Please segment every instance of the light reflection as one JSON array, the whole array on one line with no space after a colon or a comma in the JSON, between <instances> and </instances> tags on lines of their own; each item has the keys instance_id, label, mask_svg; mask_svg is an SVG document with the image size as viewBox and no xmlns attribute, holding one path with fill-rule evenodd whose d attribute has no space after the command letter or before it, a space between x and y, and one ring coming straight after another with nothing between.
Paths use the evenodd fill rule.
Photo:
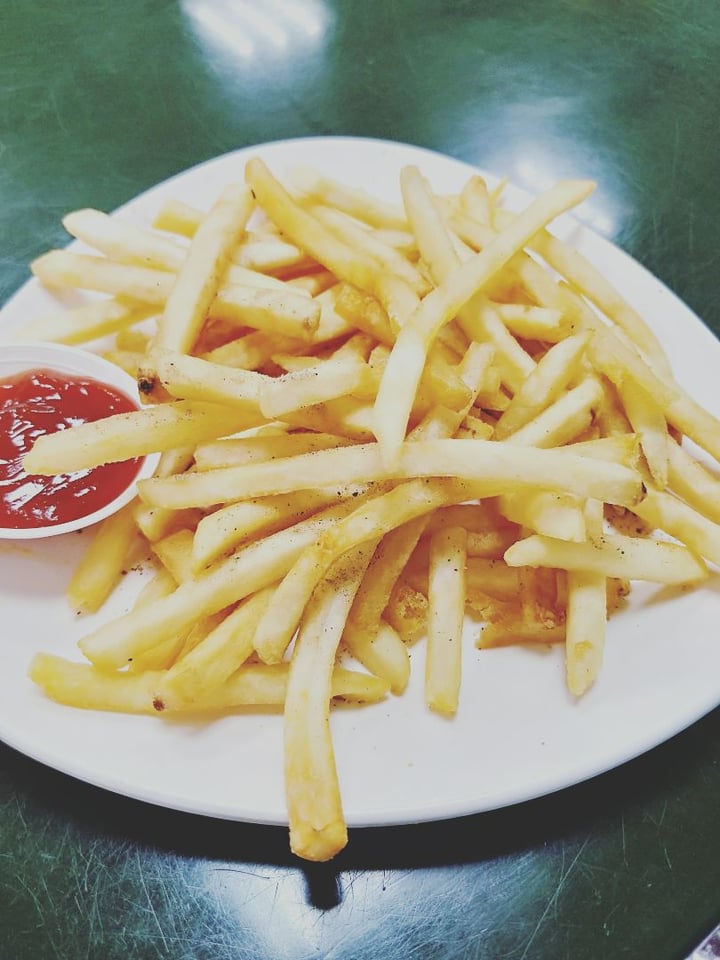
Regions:
<instances>
[{"instance_id":1,"label":"light reflection","mask_svg":"<svg viewBox=\"0 0 720 960\"><path fill-rule=\"evenodd\" d=\"M559 180L569 175L567 169L559 170L552 157L537 143L521 143L511 162L513 168L507 171L511 180L536 194L547 190ZM583 202L580 214L582 221L604 236L609 237L616 236L620 228L620 212L605 193L600 198L596 192Z\"/></svg>"},{"instance_id":2,"label":"light reflection","mask_svg":"<svg viewBox=\"0 0 720 960\"><path fill-rule=\"evenodd\" d=\"M260 10L251 0L181 0L181 8L192 24L199 37L209 44L248 61L258 58L295 52L306 52L319 44L330 26L330 14L323 0L265 0Z\"/></svg>"}]
</instances>

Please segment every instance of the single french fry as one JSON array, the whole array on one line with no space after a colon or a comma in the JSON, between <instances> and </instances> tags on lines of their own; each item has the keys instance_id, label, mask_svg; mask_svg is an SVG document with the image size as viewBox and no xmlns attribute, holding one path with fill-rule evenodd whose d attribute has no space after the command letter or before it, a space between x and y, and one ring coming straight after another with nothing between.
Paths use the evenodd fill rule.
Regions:
<instances>
[{"instance_id":1,"label":"single french fry","mask_svg":"<svg viewBox=\"0 0 720 960\"><path fill-rule=\"evenodd\" d=\"M148 366L152 369L153 379L140 379L139 386L142 393L151 393L157 382L172 396L178 399L221 404L244 410L259 423L264 419L259 406L259 398L265 381L271 379L253 371L228 368L210 361L169 350L153 347L148 358Z\"/></svg>"},{"instance_id":2,"label":"single french fry","mask_svg":"<svg viewBox=\"0 0 720 960\"><path fill-rule=\"evenodd\" d=\"M175 279L175 273L136 265L119 263L95 256L75 253L67 250L52 250L42 255L32 262L31 271L46 286L60 288L75 288L105 293L152 306L163 306Z\"/></svg>"},{"instance_id":3,"label":"single french fry","mask_svg":"<svg viewBox=\"0 0 720 960\"><path fill-rule=\"evenodd\" d=\"M638 439L653 481L663 490L668 484L668 448L669 438L666 420L661 409L645 388L635 381L627 379L618 385L618 392L626 415Z\"/></svg>"},{"instance_id":4,"label":"single french fry","mask_svg":"<svg viewBox=\"0 0 720 960\"><path fill-rule=\"evenodd\" d=\"M347 649L370 673L387 681L393 693L400 694L405 690L410 676L410 663L407 647L396 631L384 620L380 620L371 631L366 631L350 622L346 623L342 639Z\"/></svg>"},{"instance_id":5,"label":"single french fry","mask_svg":"<svg viewBox=\"0 0 720 960\"><path fill-rule=\"evenodd\" d=\"M69 234L116 261L136 264L176 272L181 268L188 252L187 245L94 209L83 209L71 212L63 218L63 225Z\"/></svg>"},{"instance_id":6,"label":"single french fry","mask_svg":"<svg viewBox=\"0 0 720 960\"><path fill-rule=\"evenodd\" d=\"M574 570L567 573L566 638L566 672L568 688L575 696L580 696L596 681L602 662L604 649L608 608L608 582L604 573L586 570ZM597 501L587 501L586 514L588 532L594 538L601 536L603 529L603 505Z\"/></svg>"},{"instance_id":7,"label":"single french fry","mask_svg":"<svg viewBox=\"0 0 720 960\"><path fill-rule=\"evenodd\" d=\"M526 340L535 340L553 344L560 342L573 333L573 323L563 312L558 309L522 304L498 304L496 308L497 314L512 335L518 338Z\"/></svg>"},{"instance_id":8,"label":"single french fry","mask_svg":"<svg viewBox=\"0 0 720 960\"><path fill-rule=\"evenodd\" d=\"M68 345L78 345L125 330L142 321L152 314L152 308L132 301L112 298L91 302L75 308L56 312L36 319L25 325L18 332L18 338L26 342L35 340L56 342Z\"/></svg>"},{"instance_id":9,"label":"single french fry","mask_svg":"<svg viewBox=\"0 0 720 960\"><path fill-rule=\"evenodd\" d=\"M348 395L367 393L372 390L374 380L370 367L362 361L330 358L305 370L301 370L264 381L259 390L259 404L264 415L269 418L279 418L300 409Z\"/></svg>"},{"instance_id":10,"label":"single french fry","mask_svg":"<svg viewBox=\"0 0 720 960\"><path fill-rule=\"evenodd\" d=\"M213 207L196 232L165 304L154 340L154 346L186 353L190 351L219 288L233 250L243 232L254 206L252 194L248 189L237 185L230 185L224 189Z\"/></svg>"},{"instance_id":11,"label":"single french fry","mask_svg":"<svg viewBox=\"0 0 720 960\"><path fill-rule=\"evenodd\" d=\"M668 444L669 487L691 506L715 523L720 523L720 479L694 458L679 444L671 440Z\"/></svg>"},{"instance_id":12,"label":"single french fry","mask_svg":"<svg viewBox=\"0 0 720 960\"><path fill-rule=\"evenodd\" d=\"M300 289L280 290L259 288L249 285L242 285L230 282L222 286L209 308L208 316L212 319L221 319L269 333L309 342L314 340L319 327L321 312L321 306L318 301L303 294ZM156 346L165 346L159 342Z\"/></svg>"},{"instance_id":13,"label":"single french fry","mask_svg":"<svg viewBox=\"0 0 720 960\"><path fill-rule=\"evenodd\" d=\"M691 550L720 567L720 523L714 522L690 506L670 494L659 490L649 489L643 503L634 508L638 516L653 528L662 530L681 542Z\"/></svg>"},{"instance_id":14,"label":"single french fry","mask_svg":"<svg viewBox=\"0 0 720 960\"><path fill-rule=\"evenodd\" d=\"M349 445L347 438L331 434L305 433L284 433L276 435L265 435L212 441L198 445L195 451L195 464L198 471L250 464L332 448Z\"/></svg>"},{"instance_id":15,"label":"single french fry","mask_svg":"<svg viewBox=\"0 0 720 960\"><path fill-rule=\"evenodd\" d=\"M48 475L86 469L110 462L116 462L227 435L257 424L259 418L242 410L229 409L218 404L179 401L174 403L150 407L128 413L116 414L98 421L85 423L59 432L40 436L24 459L24 468L29 473Z\"/></svg>"},{"instance_id":16,"label":"single french fry","mask_svg":"<svg viewBox=\"0 0 720 960\"><path fill-rule=\"evenodd\" d=\"M364 190L344 184L307 165L297 165L291 173L292 184L307 198L336 208L357 219L377 228L407 231L407 221L401 207L380 200Z\"/></svg>"},{"instance_id":17,"label":"single french fry","mask_svg":"<svg viewBox=\"0 0 720 960\"><path fill-rule=\"evenodd\" d=\"M67 588L67 595L71 606L77 611L94 612L100 608L120 580L127 567L132 548L140 541L133 515L134 501L100 523L89 546L75 570Z\"/></svg>"},{"instance_id":18,"label":"single french fry","mask_svg":"<svg viewBox=\"0 0 720 960\"><path fill-rule=\"evenodd\" d=\"M140 495L148 505L163 505L177 509L192 506L202 506L349 482L360 483L416 477L448 476L488 485L483 495L492 496L531 489L542 489L588 497L632 507L644 495L639 474L622 464L573 454L559 449L548 450L480 440L439 439L404 444L398 465L389 469L383 462L377 444L357 444L337 450L330 449L269 462L184 475L165 479L153 478L139 482Z\"/></svg>"},{"instance_id":19,"label":"single french fry","mask_svg":"<svg viewBox=\"0 0 720 960\"><path fill-rule=\"evenodd\" d=\"M425 700L430 708L445 715L453 715L457 710L461 680L462 642L466 593L465 578L466 546L467 534L463 527L451 527L436 532L431 536L428 587L428 634L425 679Z\"/></svg>"},{"instance_id":20,"label":"single french fry","mask_svg":"<svg viewBox=\"0 0 720 960\"><path fill-rule=\"evenodd\" d=\"M671 542L623 536L619 534L606 534L591 541L575 543L534 535L517 542L506 551L505 560L508 565L557 568L572 571L594 571L605 575L630 579L647 580L665 584L679 584L699 582L709 575L705 564L685 547Z\"/></svg>"},{"instance_id":21,"label":"single french fry","mask_svg":"<svg viewBox=\"0 0 720 960\"><path fill-rule=\"evenodd\" d=\"M285 777L291 849L298 855L311 860L324 861L335 855L347 843L347 829L344 818L329 726L329 706L332 693L332 675L336 653L353 597L372 554L372 545L365 544L353 550L340 560L310 600L293 652L285 702L284 724L285 742Z\"/></svg>"},{"instance_id":22,"label":"single french fry","mask_svg":"<svg viewBox=\"0 0 720 960\"><path fill-rule=\"evenodd\" d=\"M191 529L183 528L151 544L153 553L178 584L191 579L193 575L193 570L191 561L193 538Z\"/></svg>"},{"instance_id":23,"label":"single french fry","mask_svg":"<svg viewBox=\"0 0 720 960\"><path fill-rule=\"evenodd\" d=\"M191 703L184 703L176 710L166 709L154 693L163 676L163 670L149 670L143 673L107 672L86 663L73 662L51 654L39 653L34 657L29 670L30 678L51 698L62 704L82 709L99 710L162 716L190 712L213 712L249 706L283 706L288 682L289 664L268 665L250 664L240 669L221 686ZM388 693L388 684L381 679L367 674L336 668L333 672L330 691L332 696L359 702L379 701Z\"/></svg>"},{"instance_id":24,"label":"single french fry","mask_svg":"<svg viewBox=\"0 0 720 960\"><path fill-rule=\"evenodd\" d=\"M586 539L586 529L583 509L578 499L571 496L543 491L532 491L527 493L504 495L500 497L500 508L506 518L537 533L560 539L581 542Z\"/></svg>"}]
</instances>

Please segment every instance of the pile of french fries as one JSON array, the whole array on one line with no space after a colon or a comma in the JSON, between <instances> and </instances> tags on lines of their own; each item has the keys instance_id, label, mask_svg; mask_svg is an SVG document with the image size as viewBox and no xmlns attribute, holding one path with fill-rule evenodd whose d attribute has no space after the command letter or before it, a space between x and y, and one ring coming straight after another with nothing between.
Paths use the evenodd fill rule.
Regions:
<instances>
[{"instance_id":1,"label":"pile of french fries","mask_svg":"<svg viewBox=\"0 0 720 960\"><path fill-rule=\"evenodd\" d=\"M91 209L72 213L63 220L68 232L97 253L52 250L33 263L33 273L49 288L93 291L86 305L34 321L23 336L72 344L113 342L105 355L138 378L143 408L40 438L24 462L29 473L55 474L160 451L155 477L140 482L138 500L101 524L69 586L69 601L79 612L100 610L132 558L148 553L156 570L127 613L98 627L78 642L86 663L41 653L32 662L31 676L52 698L71 706L166 716L274 703L284 710L287 805L292 849L302 858L328 860L348 841L328 720L333 697L368 704L406 689L412 644L425 643L425 695L428 708L452 716L460 698L463 633L483 648L522 643L564 643L568 687L579 696L595 681L601 666L607 621L635 581L699 584L720 560L720 480L690 452L696 447L720 458L720 423L676 383L663 350L647 323L583 257L547 230L554 219L582 202L594 188L588 181L562 181L518 212L503 207L503 189L472 175L458 195L437 195L415 166L402 169L396 205L302 167L282 182L256 157L246 164L243 183L224 188L209 213L168 201L147 230Z\"/></svg>"}]
</instances>

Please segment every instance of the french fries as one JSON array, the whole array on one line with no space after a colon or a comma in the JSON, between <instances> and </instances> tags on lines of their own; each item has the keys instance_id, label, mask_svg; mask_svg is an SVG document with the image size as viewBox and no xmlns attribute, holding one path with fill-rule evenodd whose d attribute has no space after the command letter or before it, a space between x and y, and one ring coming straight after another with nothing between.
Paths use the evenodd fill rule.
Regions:
<instances>
[{"instance_id":1,"label":"french fries","mask_svg":"<svg viewBox=\"0 0 720 960\"><path fill-rule=\"evenodd\" d=\"M258 157L245 165L245 184L226 187L208 214L173 198L144 229L88 209L68 214L64 226L96 252L52 251L34 261L33 272L46 286L93 291L88 305L30 322L27 335L73 343L114 336L105 353L136 373L141 391L153 403L140 410L39 438L23 463L28 472L54 475L157 452L163 455L153 477L138 483L139 500L103 523L70 584L67 597L78 611L101 611L97 626L78 641L84 664L40 653L29 673L47 695L68 706L157 716L212 715L253 706L278 708L284 715L286 793L291 847L300 857L325 861L348 841L328 717L334 697L369 704L403 692L413 678L410 646L421 650L426 705L449 718L461 708L462 639L479 619L479 649L518 644L564 644L568 689L578 698L600 677L608 621L636 579L682 588L700 585L720 562L720 475L683 437L720 460L720 421L674 381L667 358L646 322L585 259L551 233L554 218L582 202L594 188L588 180L563 181L515 213L479 177L471 177L456 196L438 196L414 166L402 170L395 204L304 167L283 181ZM131 558L145 550L156 573L134 603L116 619L102 619L103 604Z\"/></svg>"}]
</instances>

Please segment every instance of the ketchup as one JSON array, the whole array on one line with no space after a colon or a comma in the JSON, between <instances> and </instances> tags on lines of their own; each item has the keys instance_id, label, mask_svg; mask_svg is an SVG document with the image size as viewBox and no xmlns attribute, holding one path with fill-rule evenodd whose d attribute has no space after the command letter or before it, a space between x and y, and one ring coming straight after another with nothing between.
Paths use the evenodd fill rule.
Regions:
<instances>
[{"instance_id":1,"label":"ketchup","mask_svg":"<svg viewBox=\"0 0 720 960\"><path fill-rule=\"evenodd\" d=\"M139 471L141 458L53 476L27 475L22 468L22 460L38 436L138 408L132 399L113 387L90 378L69 375L49 369L34 369L0 380L0 527L19 529L60 524L87 516L111 502L130 484Z\"/></svg>"}]
</instances>

